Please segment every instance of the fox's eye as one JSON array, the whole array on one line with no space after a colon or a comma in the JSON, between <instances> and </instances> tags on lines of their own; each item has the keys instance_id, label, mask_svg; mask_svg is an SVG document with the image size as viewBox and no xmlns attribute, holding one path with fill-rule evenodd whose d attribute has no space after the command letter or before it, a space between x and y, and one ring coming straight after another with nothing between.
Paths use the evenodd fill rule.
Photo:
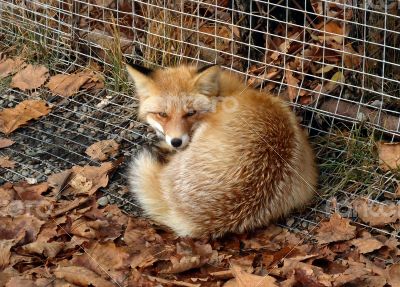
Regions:
<instances>
[{"instance_id":1,"label":"fox's eye","mask_svg":"<svg viewBox=\"0 0 400 287\"><path fill-rule=\"evenodd\" d=\"M194 110L190 110L192 111L187 112L185 116L188 117L190 117L196 114L196 111Z\"/></svg>"},{"instance_id":2,"label":"fox's eye","mask_svg":"<svg viewBox=\"0 0 400 287\"><path fill-rule=\"evenodd\" d=\"M158 115L163 118L166 118L168 116L167 113L163 112L159 112Z\"/></svg>"}]
</instances>

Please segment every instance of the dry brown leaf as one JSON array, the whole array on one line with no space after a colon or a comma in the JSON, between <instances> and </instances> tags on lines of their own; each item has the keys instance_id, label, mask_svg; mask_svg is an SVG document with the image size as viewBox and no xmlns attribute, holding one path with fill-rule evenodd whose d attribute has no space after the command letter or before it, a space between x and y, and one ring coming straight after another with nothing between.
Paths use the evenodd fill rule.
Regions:
<instances>
[{"instance_id":1,"label":"dry brown leaf","mask_svg":"<svg viewBox=\"0 0 400 287\"><path fill-rule=\"evenodd\" d=\"M26 65L22 59L17 58L15 59L7 59L3 61L0 62L0 79L4 78L17 72L21 69L25 67Z\"/></svg>"},{"instance_id":2,"label":"dry brown leaf","mask_svg":"<svg viewBox=\"0 0 400 287\"><path fill-rule=\"evenodd\" d=\"M360 66L362 62L362 58L361 55L356 52L352 46L350 42L349 44L345 45L344 48L344 56L343 56L345 67L352 69L355 69Z\"/></svg>"},{"instance_id":3,"label":"dry brown leaf","mask_svg":"<svg viewBox=\"0 0 400 287\"><path fill-rule=\"evenodd\" d=\"M15 277L19 275L19 272L12 267L8 266L10 267L8 267L4 269L0 272L0 286L6 286L6 283L13 277Z\"/></svg>"},{"instance_id":4,"label":"dry brown leaf","mask_svg":"<svg viewBox=\"0 0 400 287\"><path fill-rule=\"evenodd\" d=\"M337 274L333 274L332 276L332 280L334 283L333 287L334 286L342 286L347 283L352 282L357 279L370 273L363 265L357 262L358 263L353 266L348 267L345 272ZM358 286L360 285L356 285L354 286Z\"/></svg>"},{"instance_id":5,"label":"dry brown leaf","mask_svg":"<svg viewBox=\"0 0 400 287\"><path fill-rule=\"evenodd\" d=\"M302 278L307 281L307 283L313 284L317 282L323 285L320 286L331 286L332 276L323 272L323 269L320 267L305 263L289 258L285 258L283 261L283 266L279 268L271 269L270 274L280 276L280 277L284 276L288 279L284 286L292 286L289 284L298 281L293 279L302 279L295 276L292 278L293 275L296 275L295 272L299 272L299 270L304 271ZM313 286L305 284L300 286Z\"/></svg>"},{"instance_id":6,"label":"dry brown leaf","mask_svg":"<svg viewBox=\"0 0 400 287\"><path fill-rule=\"evenodd\" d=\"M389 267L388 266L387 279L387 283L394 287L395 286L400 286L400 263L395 263L397 264L394 264Z\"/></svg>"},{"instance_id":7,"label":"dry brown leaf","mask_svg":"<svg viewBox=\"0 0 400 287\"><path fill-rule=\"evenodd\" d=\"M370 203L370 205L366 199L358 199L353 202L353 206L357 213L359 218L364 222L372 226L382 226L387 224L394 223L400 219L400 205L395 204L383 205L385 204Z\"/></svg>"},{"instance_id":8,"label":"dry brown leaf","mask_svg":"<svg viewBox=\"0 0 400 287\"><path fill-rule=\"evenodd\" d=\"M20 233L20 235L19 240L17 239L0 240L0 270L1 270L8 266L9 264L11 254L10 250L16 243L23 238L24 234L22 233Z\"/></svg>"},{"instance_id":9,"label":"dry brown leaf","mask_svg":"<svg viewBox=\"0 0 400 287\"><path fill-rule=\"evenodd\" d=\"M10 146L15 143L15 142L9 139L5 138L0 138L0 149L3 148Z\"/></svg>"},{"instance_id":10,"label":"dry brown leaf","mask_svg":"<svg viewBox=\"0 0 400 287\"><path fill-rule=\"evenodd\" d=\"M54 271L54 275L58 278L63 279L70 283L75 284L79 286L86 286L107 287L114 287L115 285L113 282L102 278L94 272L88 269L83 267L73 266L67 266L65 267L59 267Z\"/></svg>"},{"instance_id":11,"label":"dry brown leaf","mask_svg":"<svg viewBox=\"0 0 400 287\"><path fill-rule=\"evenodd\" d=\"M182 281L174 280L169 280L157 277L147 275L146 277L155 282L158 282L164 284L168 284L166 285L165 286L175 286L192 287L201 287L201 284L195 284ZM153 286L146 283L147 284L142 286ZM165 285L159 285L159 284L155 286L163 286ZM136 286L135 284L134 286Z\"/></svg>"},{"instance_id":12,"label":"dry brown leaf","mask_svg":"<svg viewBox=\"0 0 400 287\"><path fill-rule=\"evenodd\" d=\"M342 23L333 21L328 21L330 22L322 22L321 24L317 25L317 30L318 28L321 32L319 36L314 36L316 35L311 34L311 37L315 40L319 40L320 42L329 41L334 41L340 44L343 43L344 38L347 34L349 32L345 29L346 27L347 26L343 26Z\"/></svg>"},{"instance_id":13,"label":"dry brown leaf","mask_svg":"<svg viewBox=\"0 0 400 287\"><path fill-rule=\"evenodd\" d=\"M347 240L354 238L356 234L356 227L350 225L350 220L342 218L338 213L334 213L327 222L322 222L317 230L316 238L319 244L324 244L338 241Z\"/></svg>"},{"instance_id":14,"label":"dry brown leaf","mask_svg":"<svg viewBox=\"0 0 400 287\"><path fill-rule=\"evenodd\" d=\"M101 244L97 242L93 242L89 248L86 248L86 252L82 255L74 256L71 262L74 266L80 266L86 268L95 272L103 277L113 281L117 282L122 285L127 273L129 268L129 255L126 247L117 247L114 242L108 242Z\"/></svg>"},{"instance_id":15,"label":"dry brown leaf","mask_svg":"<svg viewBox=\"0 0 400 287\"><path fill-rule=\"evenodd\" d=\"M125 243L135 251L141 250L150 243L155 243L159 245L163 243L161 236L157 234L154 228L152 228L148 221L141 219L135 219L130 217L126 228L124 234L124 239Z\"/></svg>"},{"instance_id":16,"label":"dry brown leaf","mask_svg":"<svg viewBox=\"0 0 400 287\"><path fill-rule=\"evenodd\" d=\"M400 143L386 143L380 142L382 143L378 143L379 163L382 170L386 171L394 169L399 169L400 167Z\"/></svg>"},{"instance_id":17,"label":"dry brown leaf","mask_svg":"<svg viewBox=\"0 0 400 287\"><path fill-rule=\"evenodd\" d=\"M86 217L81 217L76 220L72 223L70 233L77 236L86 238L90 239L94 239L96 238L106 240L113 240L121 235L122 231L122 226L116 222L116 221L109 217L104 216L103 218L98 218L94 219L86 218L90 216L84 216Z\"/></svg>"},{"instance_id":18,"label":"dry brown leaf","mask_svg":"<svg viewBox=\"0 0 400 287\"><path fill-rule=\"evenodd\" d=\"M6 134L8 134L25 124L32 119L36 119L48 114L50 112L50 108L46 104L44 101L38 100L25 100L17 105L15 108L11 108L3 109L0 113L0 131Z\"/></svg>"},{"instance_id":19,"label":"dry brown leaf","mask_svg":"<svg viewBox=\"0 0 400 287\"><path fill-rule=\"evenodd\" d=\"M82 167L83 166L75 166L70 169L49 176L48 182L51 187L53 187L56 192L57 193L61 191L65 194L71 194L78 195L82 194L91 195L95 193L100 187L106 187L108 183L108 174L114 167L113 163L109 162L101 163L100 167L87 165Z\"/></svg>"},{"instance_id":20,"label":"dry brown leaf","mask_svg":"<svg viewBox=\"0 0 400 287\"><path fill-rule=\"evenodd\" d=\"M5 168L9 168L13 169L15 166L16 162L12 160L7 156L0 156L0 167Z\"/></svg>"},{"instance_id":21,"label":"dry brown leaf","mask_svg":"<svg viewBox=\"0 0 400 287\"><path fill-rule=\"evenodd\" d=\"M30 90L38 88L44 84L49 76L48 68L44 66L34 66L30 64L27 67L20 71L13 77L10 85L14 88L18 88L23 91Z\"/></svg>"},{"instance_id":22,"label":"dry brown leaf","mask_svg":"<svg viewBox=\"0 0 400 287\"><path fill-rule=\"evenodd\" d=\"M72 210L76 208L90 200L90 198L88 197L78 197L80 198L76 198L72 201L66 200L65 201L61 200L56 203L54 208L51 214L52 217L56 217L64 214L71 210Z\"/></svg>"},{"instance_id":23,"label":"dry brown leaf","mask_svg":"<svg viewBox=\"0 0 400 287\"><path fill-rule=\"evenodd\" d=\"M176 256L171 256L169 260L170 260L171 265L160 272L160 273L164 273L173 274L179 273L203 266L205 263L206 265L206 260L202 260L199 255L195 255L193 256L182 256L184 257Z\"/></svg>"},{"instance_id":24,"label":"dry brown leaf","mask_svg":"<svg viewBox=\"0 0 400 287\"><path fill-rule=\"evenodd\" d=\"M162 269L159 273L167 273L172 274L179 273L196 268L198 268L209 262L213 253L212 248L210 244L203 244L199 242L194 242L190 241L188 242L182 241L177 243L177 255L172 256L169 258L170 262L167 267Z\"/></svg>"},{"instance_id":25,"label":"dry brown leaf","mask_svg":"<svg viewBox=\"0 0 400 287\"><path fill-rule=\"evenodd\" d=\"M356 246L359 252L363 254L371 252L381 248L383 245L383 243L374 238L357 238L359 239L354 239L350 242L355 246Z\"/></svg>"},{"instance_id":26,"label":"dry brown leaf","mask_svg":"<svg viewBox=\"0 0 400 287\"><path fill-rule=\"evenodd\" d=\"M51 77L46 87L47 87L54 93L65 97L69 97L75 94L82 88L91 88L95 87L99 88L103 87L103 81L98 75L93 72L87 71L71 74L59 74ZM87 85L86 87L83 85Z\"/></svg>"},{"instance_id":27,"label":"dry brown leaf","mask_svg":"<svg viewBox=\"0 0 400 287\"><path fill-rule=\"evenodd\" d=\"M12 277L7 283L5 286L6 287L38 287L32 279L24 278L21 276L15 276L17 277Z\"/></svg>"},{"instance_id":28,"label":"dry brown leaf","mask_svg":"<svg viewBox=\"0 0 400 287\"><path fill-rule=\"evenodd\" d=\"M298 92L298 84L299 80L293 76L293 73L288 63L286 66L285 76L286 82L288 86L288 93L290 100L294 101L296 99Z\"/></svg>"},{"instance_id":29,"label":"dry brown leaf","mask_svg":"<svg viewBox=\"0 0 400 287\"><path fill-rule=\"evenodd\" d=\"M44 182L39 184L31 185L24 181L13 185L13 188L18 196L19 199L24 200L40 200L44 198L41 194L47 191L49 186L46 182Z\"/></svg>"},{"instance_id":30,"label":"dry brown leaf","mask_svg":"<svg viewBox=\"0 0 400 287\"><path fill-rule=\"evenodd\" d=\"M21 248L25 253L30 254L36 254L45 256L47 258L55 258L58 253L64 248L65 244L64 242L60 242L52 241L54 242L49 242L37 240L37 241L25 245Z\"/></svg>"},{"instance_id":31,"label":"dry brown leaf","mask_svg":"<svg viewBox=\"0 0 400 287\"><path fill-rule=\"evenodd\" d=\"M107 160L108 158L116 155L118 151L119 147L119 145L115 140L111 139L109 140L105 140L97 142L93 144L86 149L85 153L89 156L94 160L98 160L103 161Z\"/></svg>"},{"instance_id":32,"label":"dry brown leaf","mask_svg":"<svg viewBox=\"0 0 400 287\"><path fill-rule=\"evenodd\" d=\"M24 214L13 218L11 217L0 217L0 241L2 240L17 239L22 244L26 244L32 242L36 239L39 232L40 228L44 223L44 222L31 215ZM20 240L21 232L24 236Z\"/></svg>"},{"instance_id":33,"label":"dry brown leaf","mask_svg":"<svg viewBox=\"0 0 400 287\"><path fill-rule=\"evenodd\" d=\"M320 283L318 279L313 275L315 274L310 273L303 269L296 269L294 275L295 283L298 285L299 282L301 286L314 287L320 287L331 286L329 283L329 282Z\"/></svg>"},{"instance_id":34,"label":"dry brown leaf","mask_svg":"<svg viewBox=\"0 0 400 287\"><path fill-rule=\"evenodd\" d=\"M277 282L276 284L276 279L268 275L262 276L260 276L248 273L242 270L240 267L233 265L231 269L233 274L235 278L233 280L229 281L227 281L231 283L223 285L226 287L260 287L258 286L278 287Z\"/></svg>"}]
</instances>

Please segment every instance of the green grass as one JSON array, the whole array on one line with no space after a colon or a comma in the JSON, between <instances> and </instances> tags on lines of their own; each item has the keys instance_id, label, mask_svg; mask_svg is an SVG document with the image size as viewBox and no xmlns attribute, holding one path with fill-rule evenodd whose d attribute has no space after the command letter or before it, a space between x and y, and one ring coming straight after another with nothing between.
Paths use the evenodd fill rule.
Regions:
<instances>
[{"instance_id":1,"label":"green grass","mask_svg":"<svg viewBox=\"0 0 400 287\"><path fill-rule=\"evenodd\" d=\"M363 196L367 196L376 199L385 191L390 192L394 191L393 183L400 179L400 175L397 171L383 172L379 167L379 162L376 144L380 139L374 131L356 127L351 130L347 131L336 129L333 134L315 138L314 142L316 146L318 161L319 161L321 193L328 198L342 192Z\"/></svg>"}]
</instances>

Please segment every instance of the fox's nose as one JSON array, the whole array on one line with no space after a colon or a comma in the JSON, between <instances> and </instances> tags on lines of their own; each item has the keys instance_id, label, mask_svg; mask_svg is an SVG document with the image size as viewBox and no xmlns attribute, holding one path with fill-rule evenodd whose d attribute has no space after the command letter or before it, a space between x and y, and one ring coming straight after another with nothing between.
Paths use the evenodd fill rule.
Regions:
<instances>
[{"instance_id":1,"label":"fox's nose","mask_svg":"<svg viewBox=\"0 0 400 287\"><path fill-rule=\"evenodd\" d=\"M176 148L180 147L182 144L182 140L179 138L173 138L171 141L171 145Z\"/></svg>"}]
</instances>

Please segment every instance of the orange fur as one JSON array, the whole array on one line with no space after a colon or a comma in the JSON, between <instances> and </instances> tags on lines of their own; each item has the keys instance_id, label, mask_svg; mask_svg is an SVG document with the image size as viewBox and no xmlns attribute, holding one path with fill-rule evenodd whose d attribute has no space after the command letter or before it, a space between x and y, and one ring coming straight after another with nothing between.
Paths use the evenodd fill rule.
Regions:
<instances>
[{"instance_id":1,"label":"orange fur","mask_svg":"<svg viewBox=\"0 0 400 287\"><path fill-rule=\"evenodd\" d=\"M210 236L217 237L229 232L240 233L264 226L298 208L304 207L314 196L317 176L313 153L305 135L298 125L294 115L279 98L264 94L247 87L230 73L221 71L215 66L198 73L195 67L183 65L173 68L160 69L147 76L128 66L128 71L136 85L140 100L139 112L141 119L152 122L166 136L170 133L188 133L190 141L186 148L172 154L168 162L164 163L159 162L148 152L141 153L135 160L130 171L131 188L147 215L153 219L169 227L181 236L204 237ZM185 111L199 109L195 116L185 117ZM161 112L165 113L167 117L156 116Z\"/></svg>"}]
</instances>

